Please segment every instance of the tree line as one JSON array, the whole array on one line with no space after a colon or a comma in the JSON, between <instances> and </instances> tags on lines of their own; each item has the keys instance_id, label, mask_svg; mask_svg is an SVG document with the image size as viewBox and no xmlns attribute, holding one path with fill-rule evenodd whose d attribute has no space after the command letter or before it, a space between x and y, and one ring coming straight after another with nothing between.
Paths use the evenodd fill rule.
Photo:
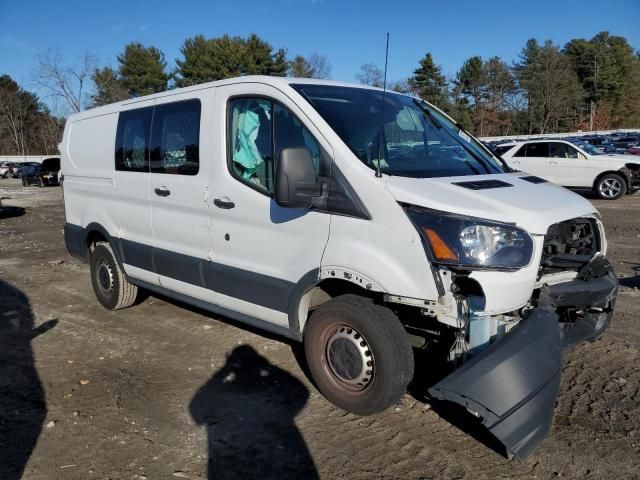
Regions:
<instances>
[{"instance_id":1,"label":"tree line","mask_svg":"<svg viewBox=\"0 0 640 480\"><path fill-rule=\"evenodd\" d=\"M448 112L465 128L480 136L526 134L640 126L640 52L634 50L625 38L602 32L590 39L573 39L562 47L549 41L528 40L516 60L509 64L499 57L482 58L478 56L469 57L451 79L446 77L430 52L426 53L408 78L388 83L390 89L419 96ZM58 116L54 116L38 96L21 88L8 76L0 77L0 152L7 154L53 153L59 140L65 114L148 94L243 75L289 76L326 79L331 77L331 63L327 57L319 53L288 58L286 48L276 48L255 34L244 37L224 35L208 39L201 34L184 40L174 65L170 68L161 49L130 42L116 58L116 66L100 66L94 56L87 52L76 64L66 64L59 53L51 50L39 56L33 80L48 104L58 106ZM359 83L383 87L384 72L373 62L361 66L355 78Z\"/></svg>"}]
</instances>

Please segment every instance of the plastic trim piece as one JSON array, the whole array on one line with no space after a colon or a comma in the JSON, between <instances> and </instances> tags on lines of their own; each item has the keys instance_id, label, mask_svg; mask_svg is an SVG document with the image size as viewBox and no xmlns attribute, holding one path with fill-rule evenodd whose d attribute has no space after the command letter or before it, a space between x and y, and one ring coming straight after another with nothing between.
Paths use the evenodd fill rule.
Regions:
<instances>
[{"instance_id":1,"label":"plastic trim piece","mask_svg":"<svg viewBox=\"0 0 640 480\"><path fill-rule=\"evenodd\" d=\"M319 279L319 269L315 269L302 276L297 282L293 282L233 267L203 259L173 252L124 239L112 238L100 225L92 224L85 228L70 224L66 224L64 229L67 248L71 255L83 261L88 261L90 255L87 245L87 235L92 231L98 231L105 237L112 247L120 265L126 264L193 285L204 288L267 308L289 314L289 320L292 328L299 328L299 321L297 313L297 304L304 293L299 292L312 287ZM290 316L293 310L295 317Z\"/></svg>"},{"instance_id":2,"label":"plastic trim piece","mask_svg":"<svg viewBox=\"0 0 640 480\"><path fill-rule=\"evenodd\" d=\"M555 401L559 387L562 361L562 340L557 316L548 298L532 314L509 333L428 390L433 398L454 402L468 409L481 418L483 424L518 460L524 460L544 439L550 428L554 413Z\"/></svg>"},{"instance_id":3,"label":"plastic trim piece","mask_svg":"<svg viewBox=\"0 0 640 480\"><path fill-rule=\"evenodd\" d=\"M300 332L292 331L288 328L222 307L218 305L207 302L152 284L136 279L129 278L130 282L140 287L191 305L213 313L225 316L229 318L260 329L289 338L300 341L302 337Z\"/></svg>"}]
</instances>

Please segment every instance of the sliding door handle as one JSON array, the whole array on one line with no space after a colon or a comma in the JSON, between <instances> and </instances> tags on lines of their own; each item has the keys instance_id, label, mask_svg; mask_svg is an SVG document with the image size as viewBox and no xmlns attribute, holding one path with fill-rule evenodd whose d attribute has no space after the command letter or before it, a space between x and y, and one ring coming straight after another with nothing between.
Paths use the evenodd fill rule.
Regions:
<instances>
[{"instance_id":1,"label":"sliding door handle","mask_svg":"<svg viewBox=\"0 0 640 480\"><path fill-rule=\"evenodd\" d=\"M227 197L222 197L224 198L218 198L214 199L214 205L220 208L225 209L230 209L235 207L235 203L232 201Z\"/></svg>"},{"instance_id":2,"label":"sliding door handle","mask_svg":"<svg viewBox=\"0 0 640 480\"><path fill-rule=\"evenodd\" d=\"M171 192L166 187L162 186L163 187L155 188L155 194L162 197L166 197L170 195Z\"/></svg>"}]
</instances>

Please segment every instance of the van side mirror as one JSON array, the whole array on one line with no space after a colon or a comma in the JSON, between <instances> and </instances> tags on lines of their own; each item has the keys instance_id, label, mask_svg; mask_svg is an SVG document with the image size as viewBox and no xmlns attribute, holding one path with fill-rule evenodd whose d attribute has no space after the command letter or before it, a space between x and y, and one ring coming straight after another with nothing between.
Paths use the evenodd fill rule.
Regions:
<instances>
[{"instance_id":1,"label":"van side mirror","mask_svg":"<svg viewBox=\"0 0 640 480\"><path fill-rule=\"evenodd\" d=\"M281 150L276 166L275 173L274 197L277 205L287 208L309 208L315 205L322 197L322 183L318 176L309 149L301 147L289 147Z\"/></svg>"}]
</instances>

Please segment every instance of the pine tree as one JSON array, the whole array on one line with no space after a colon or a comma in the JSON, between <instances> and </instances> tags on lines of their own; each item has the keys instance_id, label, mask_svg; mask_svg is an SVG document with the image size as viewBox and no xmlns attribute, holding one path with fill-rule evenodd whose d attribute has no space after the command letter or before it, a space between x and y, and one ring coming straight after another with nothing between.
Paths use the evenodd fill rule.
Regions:
<instances>
[{"instance_id":1,"label":"pine tree","mask_svg":"<svg viewBox=\"0 0 640 480\"><path fill-rule=\"evenodd\" d=\"M485 84L485 80L482 57L474 56L466 60L456 75L454 84L463 95L470 97L473 102L472 104L475 110L479 109L481 105L482 89Z\"/></svg>"},{"instance_id":2,"label":"pine tree","mask_svg":"<svg viewBox=\"0 0 640 480\"><path fill-rule=\"evenodd\" d=\"M129 98L127 91L118 75L117 71L110 67L105 67L101 69L95 69L91 77L95 87L95 91L91 97L91 106L95 107L121 101Z\"/></svg>"},{"instance_id":3,"label":"pine tree","mask_svg":"<svg viewBox=\"0 0 640 480\"><path fill-rule=\"evenodd\" d=\"M419 63L420 66L414 71L414 75L409 81L411 88L423 99L441 108L446 108L448 101L448 88L446 78L442 75L440 67L435 64L431 54L427 53Z\"/></svg>"},{"instance_id":4,"label":"pine tree","mask_svg":"<svg viewBox=\"0 0 640 480\"><path fill-rule=\"evenodd\" d=\"M286 58L286 50L280 49L274 52L271 45L252 33L246 40L240 37L231 37L226 34L220 37L208 39L201 35L186 39L180 50L184 59L176 59L177 68L174 74L176 85L180 87L244 75L262 75L285 76L289 68L289 63Z\"/></svg>"},{"instance_id":5,"label":"pine tree","mask_svg":"<svg viewBox=\"0 0 640 480\"><path fill-rule=\"evenodd\" d=\"M163 53L158 49L154 47L146 47L139 43L131 43L126 45L123 54L116 56L119 63L119 73L122 84L130 96L135 97L163 91L167 90L169 77L165 70L166 64Z\"/></svg>"}]
</instances>

